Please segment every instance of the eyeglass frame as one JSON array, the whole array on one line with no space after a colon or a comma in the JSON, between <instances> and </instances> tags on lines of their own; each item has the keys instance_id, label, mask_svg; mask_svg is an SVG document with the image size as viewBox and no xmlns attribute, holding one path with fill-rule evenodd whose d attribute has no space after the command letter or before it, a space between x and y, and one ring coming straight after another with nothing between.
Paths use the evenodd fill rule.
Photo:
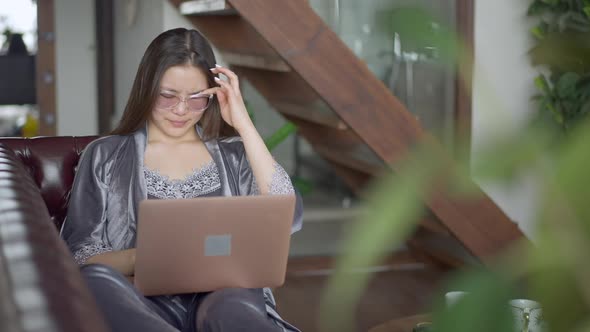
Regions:
<instances>
[{"instance_id":1,"label":"eyeglass frame","mask_svg":"<svg viewBox=\"0 0 590 332\"><path fill-rule=\"evenodd\" d=\"M177 95L173 93L168 93L178 99L178 102L174 105L166 108L158 106L156 101L154 106L161 110L171 111L177 108L181 102L185 103L186 109L191 112L203 112L211 106L213 98L215 97L215 94L206 94L198 93L192 94L186 97L182 97ZM208 102L206 107L198 110L194 110L189 107L188 100L192 98L196 98L197 97L208 97ZM158 98L167 91L165 90L160 90L158 93Z\"/></svg>"}]
</instances>

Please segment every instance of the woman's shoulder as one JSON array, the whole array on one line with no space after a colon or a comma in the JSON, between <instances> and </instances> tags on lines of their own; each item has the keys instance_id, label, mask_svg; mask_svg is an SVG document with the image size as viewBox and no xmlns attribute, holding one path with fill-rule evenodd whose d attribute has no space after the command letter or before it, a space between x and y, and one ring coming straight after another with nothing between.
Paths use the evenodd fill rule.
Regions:
<instances>
[{"instance_id":1,"label":"woman's shoulder","mask_svg":"<svg viewBox=\"0 0 590 332\"><path fill-rule=\"evenodd\" d=\"M92 156L94 160L94 158L100 156L105 157L114 155L119 149L123 144L129 140L129 136L119 135L109 135L107 136L103 136L89 143L84 149L83 154Z\"/></svg>"}]
</instances>

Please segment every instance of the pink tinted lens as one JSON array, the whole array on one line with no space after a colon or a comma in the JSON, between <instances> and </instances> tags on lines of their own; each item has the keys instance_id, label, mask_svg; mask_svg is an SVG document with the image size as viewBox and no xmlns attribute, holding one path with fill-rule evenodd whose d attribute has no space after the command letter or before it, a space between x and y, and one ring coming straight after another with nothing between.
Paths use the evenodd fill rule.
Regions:
<instances>
[{"instance_id":1,"label":"pink tinted lens","mask_svg":"<svg viewBox=\"0 0 590 332\"><path fill-rule=\"evenodd\" d=\"M175 96L159 95L156 101L157 106L161 108L172 108L178 104L180 100L179 98Z\"/></svg>"},{"instance_id":2,"label":"pink tinted lens","mask_svg":"<svg viewBox=\"0 0 590 332\"><path fill-rule=\"evenodd\" d=\"M195 97L189 98L187 102L190 109L193 110L197 111L206 109L209 105L210 99L208 96L198 96L200 97Z\"/></svg>"}]
</instances>

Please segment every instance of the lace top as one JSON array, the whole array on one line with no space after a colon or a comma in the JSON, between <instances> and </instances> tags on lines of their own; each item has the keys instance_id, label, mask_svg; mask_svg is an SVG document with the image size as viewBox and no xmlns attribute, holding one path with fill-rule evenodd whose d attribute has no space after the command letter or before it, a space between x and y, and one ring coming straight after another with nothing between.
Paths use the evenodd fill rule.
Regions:
<instances>
[{"instance_id":1,"label":"lace top","mask_svg":"<svg viewBox=\"0 0 590 332\"><path fill-rule=\"evenodd\" d=\"M221 186L218 170L214 162L212 161L202 167L195 170L183 180L179 179L170 180L168 176L161 175L157 170L152 170L144 166L144 173L146 181L148 196L161 199L188 198L193 198L210 194L220 190Z\"/></svg>"}]
</instances>

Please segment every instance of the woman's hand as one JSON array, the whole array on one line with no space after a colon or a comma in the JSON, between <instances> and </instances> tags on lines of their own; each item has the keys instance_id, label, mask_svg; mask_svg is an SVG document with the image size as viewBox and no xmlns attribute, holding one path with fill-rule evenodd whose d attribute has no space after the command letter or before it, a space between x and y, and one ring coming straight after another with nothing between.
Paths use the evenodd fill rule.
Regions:
<instances>
[{"instance_id":1,"label":"woman's hand","mask_svg":"<svg viewBox=\"0 0 590 332\"><path fill-rule=\"evenodd\" d=\"M86 264L102 264L107 265L112 267L126 276L133 276L135 272L135 265L136 249L131 249L116 251L111 251L90 257L86 262Z\"/></svg>"},{"instance_id":2,"label":"woman's hand","mask_svg":"<svg viewBox=\"0 0 590 332\"><path fill-rule=\"evenodd\" d=\"M219 66L215 68L209 69L215 74L223 74L229 79L226 81L216 77L215 80L221 86L216 88L206 90L202 93L215 93L219 102L221 114L224 121L235 129L241 135L246 131L254 129L254 126L249 116L242 97L239 86L239 80L236 74L227 68Z\"/></svg>"}]
</instances>

